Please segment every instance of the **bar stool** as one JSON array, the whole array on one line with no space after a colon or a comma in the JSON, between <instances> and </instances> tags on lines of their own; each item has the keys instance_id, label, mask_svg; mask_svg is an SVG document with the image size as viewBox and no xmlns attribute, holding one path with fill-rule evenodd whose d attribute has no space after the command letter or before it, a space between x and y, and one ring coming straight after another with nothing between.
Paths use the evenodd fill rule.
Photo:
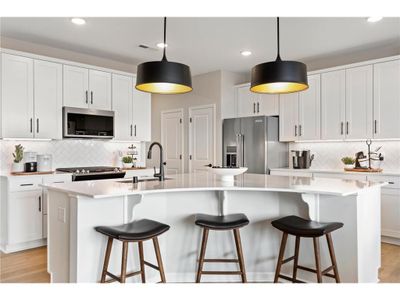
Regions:
<instances>
[{"instance_id":1,"label":"bar stool","mask_svg":"<svg viewBox=\"0 0 400 300\"><path fill-rule=\"evenodd\" d=\"M166 282L161 255L159 247L158 236L169 230L170 226L159 222L147 219L144 219L117 226L100 226L95 228L95 230L107 236L108 236L108 241L105 256L101 279L101 283L118 281L125 284L126 278L141 274L142 283L145 283L145 265L150 267L159 271L162 283ZM114 239L118 240L122 242L122 252L121 275L117 276L107 271L113 242ZM138 246L140 262L140 271L126 273L128 250L128 244L131 242L137 242ZM158 266L156 266L144 260L143 246L143 242L152 238ZM107 274L112 279L106 280L106 279Z\"/></svg>"},{"instance_id":2,"label":"bar stool","mask_svg":"<svg viewBox=\"0 0 400 300\"><path fill-rule=\"evenodd\" d=\"M338 270L331 234L331 232L343 227L343 223L336 222L324 223L308 220L295 216L288 216L283 218L275 220L271 222L272 226L282 231L283 233L279 254L274 280L274 283L277 283L279 278L285 279L297 283L304 283L305 282L296 279L297 269L305 270L306 271L316 273L318 283L322 283L322 276L330 277L335 279L336 283L340 283L340 280ZM309 238L313 238L314 252L316 266L316 270L298 265L300 241L300 237ZM324 235L326 236L328 246L332 265L326 269L321 271L319 240L319 238ZM296 236L295 245L295 251L294 255L284 260L284 255L288 234ZM293 272L292 278L280 274L282 265L290 261L294 259ZM334 274L327 273L332 270Z\"/></svg>"},{"instance_id":3,"label":"bar stool","mask_svg":"<svg viewBox=\"0 0 400 300\"><path fill-rule=\"evenodd\" d=\"M247 282L245 267L240 236L239 229L249 224L249 220L245 214L233 214L221 216L217 216L204 214L196 214L195 219L195 224L203 228L203 233L198 268L196 279L196 283L200 283L201 277L203 275L240 275L243 283ZM209 231L210 230L233 230L237 254L238 259L205 259L205 255ZM207 262L218 263L238 263L241 271L203 271L203 264Z\"/></svg>"}]
</instances>

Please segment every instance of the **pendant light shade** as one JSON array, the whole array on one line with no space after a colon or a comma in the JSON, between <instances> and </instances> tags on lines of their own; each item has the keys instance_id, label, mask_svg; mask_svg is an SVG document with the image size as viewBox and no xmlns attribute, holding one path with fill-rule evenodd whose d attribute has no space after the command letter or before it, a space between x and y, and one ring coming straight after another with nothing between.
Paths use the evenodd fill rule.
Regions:
<instances>
[{"instance_id":1,"label":"pendant light shade","mask_svg":"<svg viewBox=\"0 0 400 300\"><path fill-rule=\"evenodd\" d=\"M158 94L177 94L186 93L192 91L191 71L188 65L175 62L169 62L166 58L166 47L163 48L163 57L161 61L153 61L140 64L137 69L136 89L146 92ZM164 18L164 44L166 44L166 18Z\"/></svg>"},{"instance_id":2,"label":"pendant light shade","mask_svg":"<svg viewBox=\"0 0 400 300\"><path fill-rule=\"evenodd\" d=\"M256 65L252 70L251 75L251 91L257 93L280 94L298 92L308 88L307 72L307 68L305 64L297 61L283 61L280 57L279 24L279 18L277 18L277 42L278 54L276 60L272 62L268 62Z\"/></svg>"}]
</instances>

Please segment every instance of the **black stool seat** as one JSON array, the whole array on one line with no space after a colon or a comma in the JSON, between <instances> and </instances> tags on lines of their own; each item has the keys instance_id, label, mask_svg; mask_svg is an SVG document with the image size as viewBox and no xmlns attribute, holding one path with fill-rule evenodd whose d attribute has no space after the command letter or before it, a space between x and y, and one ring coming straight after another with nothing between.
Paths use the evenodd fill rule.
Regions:
<instances>
[{"instance_id":1,"label":"black stool seat","mask_svg":"<svg viewBox=\"0 0 400 300\"><path fill-rule=\"evenodd\" d=\"M343 223L335 222L325 223L307 220L296 216L292 215L275 220L271 222L272 226L282 231L292 235L306 237L317 237L322 236L333 231L343 227Z\"/></svg>"},{"instance_id":2,"label":"black stool seat","mask_svg":"<svg viewBox=\"0 0 400 300\"><path fill-rule=\"evenodd\" d=\"M226 230L238 228L248 225L249 221L246 215L241 213L237 214L232 214L221 216L202 214L195 214L195 224L202 227L211 229L216 230Z\"/></svg>"},{"instance_id":3,"label":"black stool seat","mask_svg":"<svg viewBox=\"0 0 400 300\"><path fill-rule=\"evenodd\" d=\"M147 219L141 219L143 220L133 221L133 222L117 226L100 226L95 228L95 230L110 237L120 240L133 241L141 241L152 238L161 234L169 230L170 226L159 222Z\"/></svg>"}]
</instances>

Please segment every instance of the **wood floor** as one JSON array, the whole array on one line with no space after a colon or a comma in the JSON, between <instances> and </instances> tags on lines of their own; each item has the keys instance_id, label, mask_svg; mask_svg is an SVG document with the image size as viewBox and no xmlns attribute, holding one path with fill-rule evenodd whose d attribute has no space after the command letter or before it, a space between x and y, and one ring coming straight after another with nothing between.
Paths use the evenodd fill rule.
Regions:
<instances>
[{"instance_id":1,"label":"wood floor","mask_svg":"<svg viewBox=\"0 0 400 300\"><path fill-rule=\"evenodd\" d=\"M47 272L47 260L46 247L43 247L9 254L4 254L0 252L0 283L46 283L50 281L50 278ZM400 283L400 246L382 243L382 266L380 272L380 278L382 283Z\"/></svg>"}]
</instances>

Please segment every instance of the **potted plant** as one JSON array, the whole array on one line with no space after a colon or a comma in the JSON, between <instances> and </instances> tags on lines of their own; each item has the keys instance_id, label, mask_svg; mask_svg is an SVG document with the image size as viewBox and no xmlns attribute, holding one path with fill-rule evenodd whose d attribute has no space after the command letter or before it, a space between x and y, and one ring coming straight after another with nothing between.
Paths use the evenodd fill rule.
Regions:
<instances>
[{"instance_id":1,"label":"potted plant","mask_svg":"<svg viewBox=\"0 0 400 300\"><path fill-rule=\"evenodd\" d=\"M13 161L12 168L12 172L23 172L24 170L24 164L22 163L23 155L23 151L24 149L22 145L20 144L16 145L15 146L15 151L13 154L14 159Z\"/></svg>"},{"instance_id":2,"label":"potted plant","mask_svg":"<svg viewBox=\"0 0 400 300\"><path fill-rule=\"evenodd\" d=\"M125 156L123 157L122 158L123 168L132 168L133 164L133 160L132 156Z\"/></svg>"},{"instance_id":3,"label":"potted plant","mask_svg":"<svg viewBox=\"0 0 400 300\"><path fill-rule=\"evenodd\" d=\"M345 169L350 169L354 168L355 159L351 157L344 157L340 160L344 163L345 167Z\"/></svg>"}]
</instances>

